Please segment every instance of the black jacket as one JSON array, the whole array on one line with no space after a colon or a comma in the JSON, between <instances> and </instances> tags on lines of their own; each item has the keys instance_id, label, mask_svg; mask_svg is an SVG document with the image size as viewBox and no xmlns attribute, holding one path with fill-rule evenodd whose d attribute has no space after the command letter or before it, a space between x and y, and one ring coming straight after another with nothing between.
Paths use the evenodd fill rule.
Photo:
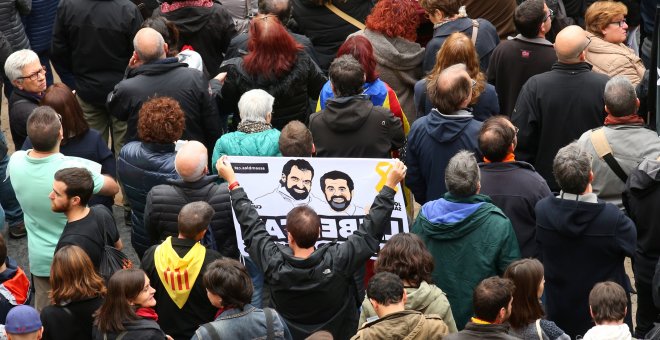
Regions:
<instances>
[{"instance_id":1,"label":"black jacket","mask_svg":"<svg viewBox=\"0 0 660 340\"><path fill-rule=\"evenodd\" d=\"M84 300L71 302L63 306L57 305L51 305L44 308L41 313L41 320L44 327L43 335L43 339L52 340L89 340L92 335L94 318L93 316L97 309L103 304L103 297L95 297Z\"/></svg>"},{"instance_id":2,"label":"black jacket","mask_svg":"<svg viewBox=\"0 0 660 340\"><path fill-rule=\"evenodd\" d=\"M393 115L388 109L373 105L368 96L364 95L347 97L333 98L327 101L325 109L311 115L309 125L318 157L382 158L390 158L390 151L397 149L403 145L405 140L401 120Z\"/></svg>"},{"instance_id":3,"label":"black jacket","mask_svg":"<svg viewBox=\"0 0 660 340\"><path fill-rule=\"evenodd\" d=\"M51 57L53 63L61 65L74 73L77 90L77 95L90 104L101 106L105 105L107 95L117 83L122 80L127 64L133 52L133 39L142 24L142 17L137 7L130 0L61 0L58 9L53 34Z\"/></svg>"},{"instance_id":4,"label":"black jacket","mask_svg":"<svg viewBox=\"0 0 660 340\"><path fill-rule=\"evenodd\" d=\"M585 62L574 64L567 64L556 62L551 71L533 76L523 86L511 117L512 123L520 129L518 133L518 146L515 152L517 159L532 164L547 182L551 190L557 192L559 188L552 173L552 164L557 151L562 147L577 139L586 131L603 125L605 116L604 109L604 89L609 76L591 71L591 65Z\"/></svg>"},{"instance_id":5,"label":"black jacket","mask_svg":"<svg viewBox=\"0 0 660 340\"><path fill-rule=\"evenodd\" d=\"M643 276L643 282L651 282L660 254L660 214L657 209L660 205L660 160L645 159L638 167L629 174L625 190L623 194L623 202L630 217L634 221L637 228L637 246L635 260L635 276L639 281L639 276Z\"/></svg>"},{"instance_id":6,"label":"black jacket","mask_svg":"<svg viewBox=\"0 0 660 340\"><path fill-rule=\"evenodd\" d=\"M23 91L15 87L9 99L8 105L10 129L15 150L20 150L22 147L27 137L27 122L28 118L34 109L38 107L40 97L34 94Z\"/></svg>"},{"instance_id":7,"label":"black jacket","mask_svg":"<svg viewBox=\"0 0 660 340\"><path fill-rule=\"evenodd\" d=\"M157 304L154 308L159 316L158 323L163 331L177 340L189 340L200 325L213 321L218 309L209 302L203 282L203 275L208 264L223 257L214 250L206 249L201 271L194 282L188 299L181 310L170 297L161 280L157 271L154 260L155 249L159 246L155 245L146 251L141 262L141 267L147 274L152 286L156 290L155 297ZM171 239L172 247L179 257L183 258L197 242L193 240L179 239L175 236Z\"/></svg>"},{"instance_id":8,"label":"black jacket","mask_svg":"<svg viewBox=\"0 0 660 340\"><path fill-rule=\"evenodd\" d=\"M116 333L108 333L106 339L101 331L97 328L94 329L94 340L116 340L122 333L123 335L122 340L166 340L165 334L161 329L157 322L153 320L144 318L141 318L137 320L123 322L124 331Z\"/></svg>"},{"instance_id":9,"label":"black jacket","mask_svg":"<svg viewBox=\"0 0 660 340\"><path fill-rule=\"evenodd\" d=\"M519 161L509 162L479 163L481 188L480 193L489 196L495 205L500 208L511 221L520 247L522 258L538 257L538 249L536 241L536 217L534 209L537 202L552 194L546 182L535 170L530 164Z\"/></svg>"},{"instance_id":10,"label":"black jacket","mask_svg":"<svg viewBox=\"0 0 660 340\"><path fill-rule=\"evenodd\" d=\"M237 35L231 40L229 47L225 56L225 61L233 58L246 56L248 52L248 42L249 34L244 32ZM301 45L302 45L304 50L311 59L318 65L319 62L316 56L315 50L310 39L304 35L298 34L292 32L287 30L292 37Z\"/></svg>"},{"instance_id":11,"label":"black jacket","mask_svg":"<svg viewBox=\"0 0 660 340\"><path fill-rule=\"evenodd\" d=\"M9 0L0 2L0 31L6 36L12 47L13 51L30 48L30 43L27 36L22 22L21 21L21 16L25 16L29 14L31 10L32 4L32 0Z\"/></svg>"},{"instance_id":12,"label":"black jacket","mask_svg":"<svg viewBox=\"0 0 660 340\"><path fill-rule=\"evenodd\" d=\"M338 16L322 5L317 5L315 0L292 0L293 13L293 17L296 21L302 33L310 38L314 46L318 60L318 65L326 73L331 63L336 56L336 52L350 34L359 31L359 29ZM366 18L370 13L373 6L373 2L368 0L348 0L346 1L333 1L333 4L342 11L364 24Z\"/></svg>"},{"instance_id":13,"label":"black jacket","mask_svg":"<svg viewBox=\"0 0 660 340\"><path fill-rule=\"evenodd\" d=\"M197 6L185 7L169 12L163 12L163 5L154 11L154 15L160 15L175 23L180 33L179 44L179 48L184 45L191 45L195 51L199 53L210 76L213 77L218 74L220 65L231 40L237 34L233 19L227 10L219 2L214 2L211 8Z\"/></svg>"},{"instance_id":14,"label":"black jacket","mask_svg":"<svg viewBox=\"0 0 660 340\"><path fill-rule=\"evenodd\" d=\"M634 223L614 205L600 201L594 203L573 198L568 194L563 194L565 199L553 197L547 197L538 202L535 209L537 221L536 237L545 271L546 310L548 319L553 321L572 338L583 334L594 325L589 313L589 293L596 283L606 281L616 282L629 292L631 288L629 280L624 268L624 258L634 256L636 244L636 232ZM588 196L578 196L582 199Z\"/></svg>"},{"instance_id":15,"label":"black jacket","mask_svg":"<svg viewBox=\"0 0 660 340\"><path fill-rule=\"evenodd\" d=\"M229 194L226 183L216 184L217 176L207 176L195 182L185 182L181 180L171 180L166 184L153 187L147 196L144 217L144 224L152 244L157 244L169 236L177 237L178 233L178 215L182 207L189 202L204 201L210 204L215 212L210 224L215 237L219 252L224 256L237 259L239 256Z\"/></svg>"},{"instance_id":16,"label":"black jacket","mask_svg":"<svg viewBox=\"0 0 660 340\"><path fill-rule=\"evenodd\" d=\"M474 339L499 340L516 340L517 338L508 334L509 327L504 324L477 324L472 322L468 322L463 330L457 333L447 335L443 337L443 339L450 340L470 340Z\"/></svg>"},{"instance_id":17,"label":"black jacket","mask_svg":"<svg viewBox=\"0 0 660 340\"><path fill-rule=\"evenodd\" d=\"M356 332L358 320L357 308L359 304L355 296L356 290L353 274L359 268L379 249L379 243L389 222L393 208L395 191L385 186L376 197L368 215L358 229L342 244L331 243L321 246L305 259L295 258L290 248L272 241L263 221L242 188L235 189L230 192L236 217L241 227L246 248L251 258L263 273L270 288L272 306L277 310L285 321L294 339L301 339L318 330L329 330L335 339L342 340L350 338Z\"/></svg>"},{"instance_id":18,"label":"black jacket","mask_svg":"<svg viewBox=\"0 0 660 340\"><path fill-rule=\"evenodd\" d=\"M111 114L121 120L127 121L126 142L137 140L138 113L143 103L154 96L167 96L176 99L185 113L185 128L181 139L199 141L208 147L214 144L221 134L220 118L216 108L211 99L208 88L208 83L200 71L188 68L186 64L180 63L174 58L168 58L154 63L146 64L129 70L125 79L117 84L107 98L107 106Z\"/></svg>"},{"instance_id":19,"label":"black jacket","mask_svg":"<svg viewBox=\"0 0 660 340\"><path fill-rule=\"evenodd\" d=\"M253 89L263 89L274 97L273 115L271 123L274 128L280 130L289 122L293 120L299 120L306 123L312 111L309 100L312 99L316 102L326 79L316 64L305 53L301 52L290 71L278 79L266 78L259 76L253 77L245 72L242 58L236 58L226 61L229 67L225 82L221 91L222 98L220 104L223 114L234 114L235 122L238 123L238 102L244 93Z\"/></svg>"}]
</instances>

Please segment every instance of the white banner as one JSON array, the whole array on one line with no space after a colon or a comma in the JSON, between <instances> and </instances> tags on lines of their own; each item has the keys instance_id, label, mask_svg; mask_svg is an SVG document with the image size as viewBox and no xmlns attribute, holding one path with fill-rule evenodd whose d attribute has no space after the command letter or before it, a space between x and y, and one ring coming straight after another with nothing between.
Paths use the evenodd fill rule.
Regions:
<instances>
[{"instance_id":1,"label":"white banner","mask_svg":"<svg viewBox=\"0 0 660 340\"><path fill-rule=\"evenodd\" d=\"M384 184L387 173L391 170L393 160L387 159L303 158L273 157L254 157L230 156L229 160L241 185L266 224L266 229L275 239L284 244L287 242L286 233L286 214L296 206L307 205L313 208L321 218L321 234L316 246L332 241L342 242L355 231L362 222L376 196ZM381 246L395 234L409 231L409 227L402 192L399 184L395 197L394 207L389 226L385 228L385 240L381 242ZM234 221L238 243L242 253L246 255L239 225L234 215Z\"/></svg>"}]
</instances>

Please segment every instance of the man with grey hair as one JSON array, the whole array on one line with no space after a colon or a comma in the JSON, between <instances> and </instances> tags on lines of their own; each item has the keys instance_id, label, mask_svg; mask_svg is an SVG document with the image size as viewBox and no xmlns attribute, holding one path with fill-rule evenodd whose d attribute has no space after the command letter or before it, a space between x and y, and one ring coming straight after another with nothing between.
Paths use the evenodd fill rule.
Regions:
<instances>
[{"instance_id":1,"label":"man with grey hair","mask_svg":"<svg viewBox=\"0 0 660 340\"><path fill-rule=\"evenodd\" d=\"M646 157L654 159L660 156L660 138L656 132L645 127L644 120L637 113L639 105L639 100L636 95L635 88L625 76L615 76L607 82L604 93L606 116L603 127L587 131L578 139L578 145L593 156L592 167L594 174L592 185L593 191L599 198L623 208L622 195L628 175Z\"/></svg>"},{"instance_id":2,"label":"man with grey hair","mask_svg":"<svg viewBox=\"0 0 660 340\"><path fill-rule=\"evenodd\" d=\"M212 159L212 164L216 164L217 160L224 155L247 156L281 156L278 145L281 132L271 126L271 121L274 101L274 97L262 89L254 89L244 93L239 100L238 105L241 120L237 127L237 131L225 134L218 139L213 150ZM215 175L217 170L213 167L212 171Z\"/></svg>"},{"instance_id":3,"label":"man with grey hair","mask_svg":"<svg viewBox=\"0 0 660 340\"><path fill-rule=\"evenodd\" d=\"M428 80L427 87L428 97L434 107L429 114L416 120L409 131L406 158L408 169L406 184L411 190L417 202L421 204L441 198L447 190L445 183L440 175L444 173L448 160L460 150L469 150L480 156L477 138L482 123L474 119L471 113L465 109L471 100L473 80L468 75L465 64L457 64L447 68L438 75Z\"/></svg>"},{"instance_id":4,"label":"man with grey hair","mask_svg":"<svg viewBox=\"0 0 660 340\"><path fill-rule=\"evenodd\" d=\"M555 192L560 190L552 174L552 161L559 148L576 139L587 130L602 126L605 117L603 92L608 79L607 75L591 72L592 66L585 61L585 50L590 42L582 28L574 25L565 28L559 32L554 45L558 60L550 71L533 76L523 85L511 116L512 121L519 130L516 158L531 164L547 182L550 189Z\"/></svg>"},{"instance_id":5,"label":"man with grey hair","mask_svg":"<svg viewBox=\"0 0 660 340\"><path fill-rule=\"evenodd\" d=\"M422 206L410 232L420 236L433 256L436 264L432 276L437 286L447 293L457 325L461 330L473 314L472 293L474 288L485 278L503 274L508 265L520 257L519 246L511 223L501 210L494 205L489 197L480 194L480 174L476 158L472 152L461 150L449 160L444 178L448 191L442 198L428 202Z\"/></svg>"},{"instance_id":6,"label":"man with grey hair","mask_svg":"<svg viewBox=\"0 0 660 340\"><path fill-rule=\"evenodd\" d=\"M211 220L210 227L214 235L218 251L224 256L237 259L239 255L233 222L228 188L226 183L216 184L217 176L208 176L208 159L206 146L196 141L190 141L185 143L177 153L175 160L175 168L181 179L171 180L168 184L164 184L153 187L149 192L146 199L144 218L145 229L149 235L152 245L158 244L169 236L177 237L178 231L178 222L177 217L181 208L189 202L204 201L209 203L215 211Z\"/></svg>"},{"instance_id":7,"label":"man with grey hair","mask_svg":"<svg viewBox=\"0 0 660 340\"><path fill-rule=\"evenodd\" d=\"M364 95L365 74L362 65L351 55L344 55L335 59L329 67L329 76L332 89L335 97L328 100L324 109L311 115L309 121L309 128L312 134L318 157L378 158L391 158L391 150L396 150L404 144L405 138L401 120L393 115L390 110L373 104L368 95Z\"/></svg>"},{"instance_id":8,"label":"man with grey hair","mask_svg":"<svg viewBox=\"0 0 660 340\"><path fill-rule=\"evenodd\" d=\"M151 28L143 28L138 31L133 40L134 50L125 79L118 83L107 98L107 105L111 114L118 119L129 123L125 138L125 142L137 140L137 128L138 114L143 102L156 95L171 97L178 101L185 114L185 127L182 140L196 140L207 146L213 145L217 139L222 134L219 114L211 99L208 89L208 83L202 73L195 69L188 68L186 63L180 63L176 57L166 58L168 47L160 33Z\"/></svg>"},{"instance_id":9,"label":"man with grey hair","mask_svg":"<svg viewBox=\"0 0 660 340\"><path fill-rule=\"evenodd\" d=\"M548 319L553 321L572 338L582 335L593 325L587 308L589 292L596 283L604 281L614 281L630 292L631 288L624 266L624 258L634 256L636 244L636 229L634 223L614 205L598 199L592 191L592 182L594 175L591 170L592 156L575 142L559 149L553 163L553 172L561 191L557 197L552 196L544 198L536 204L536 237L545 271L546 312ZM629 312L625 322L633 326ZM628 310L632 310L629 302Z\"/></svg>"}]
</instances>

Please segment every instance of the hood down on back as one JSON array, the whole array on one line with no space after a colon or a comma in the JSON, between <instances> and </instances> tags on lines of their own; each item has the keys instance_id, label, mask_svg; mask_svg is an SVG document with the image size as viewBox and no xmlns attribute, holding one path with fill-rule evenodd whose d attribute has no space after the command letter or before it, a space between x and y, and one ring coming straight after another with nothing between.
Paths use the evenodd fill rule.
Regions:
<instances>
[{"instance_id":1,"label":"hood down on back","mask_svg":"<svg viewBox=\"0 0 660 340\"><path fill-rule=\"evenodd\" d=\"M599 216L607 204L601 201L597 203L584 202L577 200L570 200L558 198L549 200L548 204L552 207L550 211L553 211L553 217L547 220L549 225L543 226L555 230L563 236L573 238L580 237L591 225L594 220Z\"/></svg>"},{"instance_id":2,"label":"hood down on back","mask_svg":"<svg viewBox=\"0 0 660 340\"><path fill-rule=\"evenodd\" d=\"M425 127L428 134L430 136L439 143L444 143L454 141L462 135L464 128L465 130L473 119L473 116L468 111L462 110L450 115L440 113L434 108L428 116L429 118Z\"/></svg>"},{"instance_id":3,"label":"hood down on back","mask_svg":"<svg viewBox=\"0 0 660 340\"><path fill-rule=\"evenodd\" d=\"M419 217L422 230L421 234L437 240L448 240L460 238L470 233L481 226L489 216L488 212L493 211L497 211L504 216L502 212L492 204L484 205L486 202L491 203L490 198L484 195L475 195L467 202L455 202L445 199L441 199L429 202L423 205ZM447 193L445 197L451 197L451 194ZM482 211L478 211L483 207Z\"/></svg>"},{"instance_id":4,"label":"hood down on back","mask_svg":"<svg viewBox=\"0 0 660 340\"><path fill-rule=\"evenodd\" d=\"M365 95L356 95L358 96L342 97L329 99L326 104L326 108L321 118L330 129L337 132L343 132L356 131L360 129L366 121L374 107L373 103L369 100L369 96Z\"/></svg>"}]
</instances>

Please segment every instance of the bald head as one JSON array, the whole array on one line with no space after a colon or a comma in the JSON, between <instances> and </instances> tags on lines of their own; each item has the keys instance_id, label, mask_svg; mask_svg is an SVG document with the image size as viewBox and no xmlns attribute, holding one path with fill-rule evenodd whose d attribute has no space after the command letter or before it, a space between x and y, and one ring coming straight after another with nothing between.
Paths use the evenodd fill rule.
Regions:
<instances>
[{"instance_id":1,"label":"bald head","mask_svg":"<svg viewBox=\"0 0 660 340\"><path fill-rule=\"evenodd\" d=\"M466 70L465 64L456 64L446 68L438 75L431 78L427 83L427 93L430 100L434 107L440 112L447 115L452 114L467 106L471 99L471 79Z\"/></svg>"},{"instance_id":2,"label":"bald head","mask_svg":"<svg viewBox=\"0 0 660 340\"><path fill-rule=\"evenodd\" d=\"M585 32L580 26L572 25L565 28L557 34L554 47L559 61L566 64L575 64L584 61L584 56L582 52L585 50L590 40L586 36Z\"/></svg>"},{"instance_id":3,"label":"bald head","mask_svg":"<svg viewBox=\"0 0 660 340\"><path fill-rule=\"evenodd\" d=\"M207 149L203 144L197 141L189 141L183 145L177 153L175 160L175 168L180 177L186 182L195 182L204 176L208 173L208 169L207 165L208 161Z\"/></svg>"},{"instance_id":4,"label":"bald head","mask_svg":"<svg viewBox=\"0 0 660 340\"><path fill-rule=\"evenodd\" d=\"M142 28L137 32L133 41L134 49L140 62L144 64L166 58L166 45L161 34L152 28Z\"/></svg>"}]
</instances>

